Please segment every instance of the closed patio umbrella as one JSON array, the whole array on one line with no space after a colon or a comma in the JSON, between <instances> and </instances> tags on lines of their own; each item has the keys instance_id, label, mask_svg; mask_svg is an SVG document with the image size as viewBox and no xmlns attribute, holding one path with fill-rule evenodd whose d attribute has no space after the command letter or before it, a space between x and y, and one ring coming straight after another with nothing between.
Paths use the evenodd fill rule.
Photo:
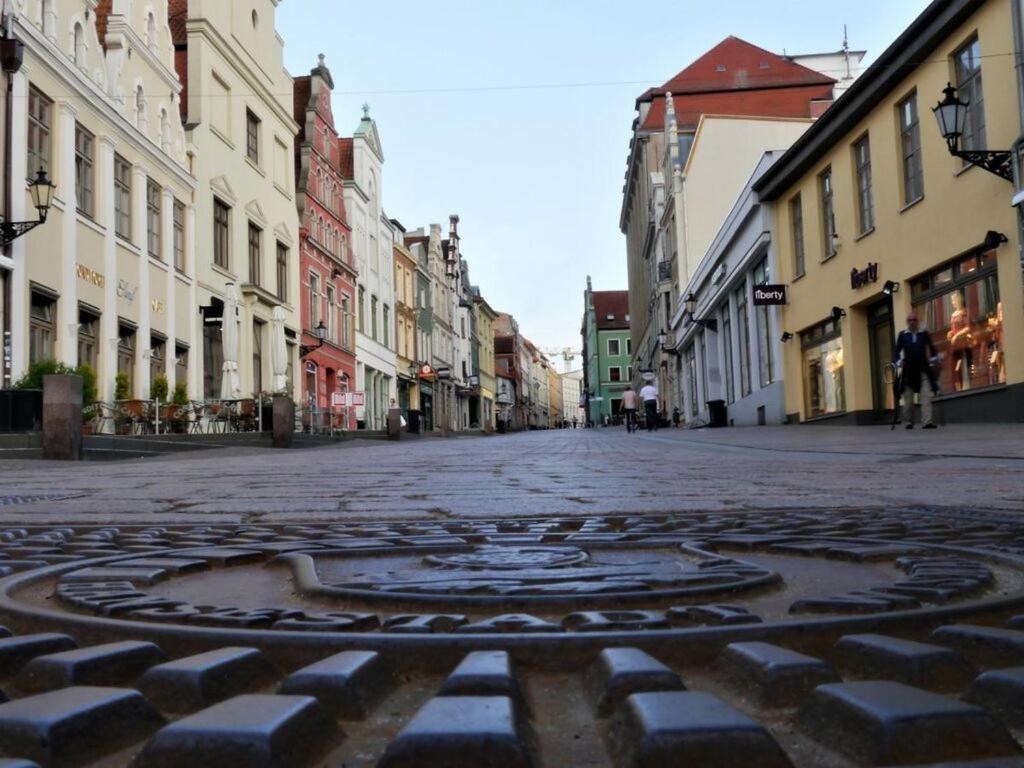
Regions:
<instances>
[{"instance_id":1,"label":"closed patio umbrella","mask_svg":"<svg viewBox=\"0 0 1024 768\"><path fill-rule=\"evenodd\" d=\"M285 334L285 313L282 307L278 306L274 308L272 322L272 337L271 350L273 374L273 393L279 393L286 392L288 385L287 375L288 369L288 351Z\"/></svg>"},{"instance_id":2,"label":"closed patio umbrella","mask_svg":"<svg viewBox=\"0 0 1024 768\"><path fill-rule=\"evenodd\" d=\"M238 370L239 350L239 334L237 314L238 298L234 284L228 284L224 304L222 326L222 338L223 358L221 388L221 398L226 400L237 399L241 391L240 379Z\"/></svg>"}]
</instances>

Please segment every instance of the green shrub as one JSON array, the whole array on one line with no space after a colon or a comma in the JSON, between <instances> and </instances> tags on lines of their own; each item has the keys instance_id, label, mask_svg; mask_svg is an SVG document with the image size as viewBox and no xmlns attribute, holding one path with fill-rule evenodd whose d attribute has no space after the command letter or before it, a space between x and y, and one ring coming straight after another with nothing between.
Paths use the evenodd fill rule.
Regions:
<instances>
[{"instance_id":1,"label":"green shrub","mask_svg":"<svg viewBox=\"0 0 1024 768\"><path fill-rule=\"evenodd\" d=\"M172 403L176 405L189 405L189 400L186 382L177 382L174 389L172 399Z\"/></svg>"},{"instance_id":2,"label":"green shrub","mask_svg":"<svg viewBox=\"0 0 1024 768\"><path fill-rule=\"evenodd\" d=\"M23 376L14 383L13 388L23 390L43 390L43 377L47 375L62 375L76 372L64 364L55 360L42 360L31 363Z\"/></svg>"},{"instance_id":3,"label":"green shrub","mask_svg":"<svg viewBox=\"0 0 1024 768\"><path fill-rule=\"evenodd\" d=\"M167 377L163 373L153 378L150 389L150 399L155 401L166 402L169 390L169 385Z\"/></svg>"},{"instance_id":4,"label":"green shrub","mask_svg":"<svg viewBox=\"0 0 1024 768\"><path fill-rule=\"evenodd\" d=\"M93 405L98 399L97 376L92 366L87 363L82 363L74 372L83 379L82 389L83 393L83 405L87 407Z\"/></svg>"},{"instance_id":5,"label":"green shrub","mask_svg":"<svg viewBox=\"0 0 1024 768\"><path fill-rule=\"evenodd\" d=\"M131 395L129 377L127 372L117 372L115 379L115 400L128 400Z\"/></svg>"}]
</instances>

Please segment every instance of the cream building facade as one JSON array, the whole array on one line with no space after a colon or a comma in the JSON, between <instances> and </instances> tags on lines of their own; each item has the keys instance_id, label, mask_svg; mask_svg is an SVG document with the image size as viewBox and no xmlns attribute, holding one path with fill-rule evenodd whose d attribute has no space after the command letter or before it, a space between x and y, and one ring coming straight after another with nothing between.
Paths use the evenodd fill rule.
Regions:
<instances>
[{"instance_id":1,"label":"cream building facade","mask_svg":"<svg viewBox=\"0 0 1024 768\"><path fill-rule=\"evenodd\" d=\"M183 117L198 183L195 209L196 280L185 325L192 324L198 343L195 350L193 397L247 397L276 388L274 378L286 379L288 391L294 391L298 372L299 292L298 217L295 198L294 138L299 129L293 118L293 80L283 67L283 42L275 29L276 0L190 0L171 16L172 29L180 30L176 42L178 71L187 86L188 97ZM286 373L276 377L271 362L271 322L278 307L283 313L288 355ZM237 361L225 355L225 323L234 323L237 334ZM237 300L236 317L228 316Z\"/></svg>"},{"instance_id":2,"label":"cream building facade","mask_svg":"<svg viewBox=\"0 0 1024 768\"><path fill-rule=\"evenodd\" d=\"M197 273L195 250L195 180L190 172L190 151L178 114L182 86L176 73L166 0L152 0L148 3L114 0L98 9L96 0L17 0L7 5L9 34L25 43L24 65L12 78L10 220L34 219L24 181L43 166L57 187L48 223L14 242L2 265L10 269L10 336L8 370L16 380L33 360L55 359L70 365L88 363L97 371L99 398L112 400L118 371L126 375L132 396L148 398L152 377L165 374L171 384L185 380L193 393L198 380L196 323L192 322Z\"/></svg>"},{"instance_id":3,"label":"cream building facade","mask_svg":"<svg viewBox=\"0 0 1024 768\"><path fill-rule=\"evenodd\" d=\"M475 323L478 340L477 361L477 374L479 378L478 392L480 407L481 428L489 432L495 428L495 408L497 393L497 386L495 360L494 323L498 315L476 287L474 291L474 309Z\"/></svg>"}]
</instances>

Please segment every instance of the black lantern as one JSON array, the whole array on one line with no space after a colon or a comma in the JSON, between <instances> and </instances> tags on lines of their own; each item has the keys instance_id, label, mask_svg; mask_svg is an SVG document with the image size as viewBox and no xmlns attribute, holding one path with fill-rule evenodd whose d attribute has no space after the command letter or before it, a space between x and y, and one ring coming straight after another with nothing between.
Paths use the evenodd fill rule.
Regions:
<instances>
[{"instance_id":1,"label":"black lantern","mask_svg":"<svg viewBox=\"0 0 1024 768\"><path fill-rule=\"evenodd\" d=\"M37 221L12 222L0 222L0 246L6 245L36 227L46 222L49 210L51 206L55 186L48 177L44 169L40 167L35 178L29 185L31 197L39 217Z\"/></svg>"},{"instance_id":2,"label":"black lantern","mask_svg":"<svg viewBox=\"0 0 1024 768\"><path fill-rule=\"evenodd\" d=\"M958 96L955 88L949 82L943 91L944 97L933 109L940 132L947 144L950 154L961 159L966 163L974 164L1008 181L1013 182L1012 152L1007 150L961 149L960 143L966 129L970 102L961 100Z\"/></svg>"},{"instance_id":3,"label":"black lantern","mask_svg":"<svg viewBox=\"0 0 1024 768\"><path fill-rule=\"evenodd\" d=\"M314 345L300 345L300 357L305 357L323 346L328 334L328 330L322 320L321 320L313 331L313 335L318 339L318 343Z\"/></svg>"},{"instance_id":4,"label":"black lantern","mask_svg":"<svg viewBox=\"0 0 1024 768\"><path fill-rule=\"evenodd\" d=\"M699 319L695 317L696 308L697 302L696 298L691 291L684 301L685 310L689 317L691 322L706 330L717 333L717 319Z\"/></svg>"},{"instance_id":5,"label":"black lantern","mask_svg":"<svg viewBox=\"0 0 1024 768\"><path fill-rule=\"evenodd\" d=\"M692 292L690 292L685 299L684 304L685 309L686 313L692 316L695 312L697 303L696 298Z\"/></svg>"}]
</instances>

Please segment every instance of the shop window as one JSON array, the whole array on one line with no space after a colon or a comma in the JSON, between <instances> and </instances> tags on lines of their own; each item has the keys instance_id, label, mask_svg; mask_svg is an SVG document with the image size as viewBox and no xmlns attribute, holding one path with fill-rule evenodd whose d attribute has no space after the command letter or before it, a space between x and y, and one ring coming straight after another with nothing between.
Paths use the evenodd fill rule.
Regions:
<instances>
[{"instance_id":1,"label":"shop window","mask_svg":"<svg viewBox=\"0 0 1024 768\"><path fill-rule=\"evenodd\" d=\"M51 157L52 101L34 86L30 88L28 106L27 173L31 180L40 169L48 171Z\"/></svg>"},{"instance_id":2,"label":"shop window","mask_svg":"<svg viewBox=\"0 0 1024 768\"><path fill-rule=\"evenodd\" d=\"M750 351L751 347L750 322L748 309L746 284L739 287L734 293L736 309L736 316L739 335L738 339L739 347L739 364L741 391L741 397L745 397L752 393L751 378L751 366Z\"/></svg>"},{"instance_id":3,"label":"shop window","mask_svg":"<svg viewBox=\"0 0 1024 768\"><path fill-rule=\"evenodd\" d=\"M840 326L830 319L801 333L802 360L806 414L808 418L842 412L846 410L844 375L844 356Z\"/></svg>"},{"instance_id":4,"label":"shop window","mask_svg":"<svg viewBox=\"0 0 1024 768\"><path fill-rule=\"evenodd\" d=\"M967 257L912 281L913 305L924 327L929 330L941 358L939 382L942 393L958 392L1006 383L1005 347L1003 337L1003 314L994 251Z\"/></svg>"},{"instance_id":5,"label":"shop window","mask_svg":"<svg viewBox=\"0 0 1024 768\"><path fill-rule=\"evenodd\" d=\"M976 37L954 54L953 60L957 88L959 98L968 103L967 118L962 139L962 149L967 150L986 150L986 135L982 78L980 44Z\"/></svg>"},{"instance_id":6,"label":"shop window","mask_svg":"<svg viewBox=\"0 0 1024 768\"><path fill-rule=\"evenodd\" d=\"M185 207L183 203L174 199L173 206L173 235L174 265L177 270L184 273L186 268L185 259Z\"/></svg>"},{"instance_id":7,"label":"shop window","mask_svg":"<svg viewBox=\"0 0 1024 768\"><path fill-rule=\"evenodd\" d=\"M33 292L31 296L30 313L30 329L29 362L33 363L45 360L53 360L55 356L56 328L56 299L46 294Z\"/></svg>"},{"instance_id":8,"label":"shop window","mask_svg":"<svg viewBox=\"0 0 1024 768\"><path fill-rule=\"evenodd\" d=\"M793 245L794 267L794 276L799 277L805 275L805 251L804 228L801 196L799 194L789 201L789 205Z\"/></svg>"},{"instance_id":9,"label":"shop window","mask_svg":"<svg viewBox=\"0 0 1024 768\"><path fill-rule=\"evenodd\" d=\"M149 355L150 367L150 382L155 381L158 376L167 376L166 357L166 341L162 337L152 336Z\"/></svg>"},{"instance_id":10,"label":"shop window","mask_svg":"<svg viewBox=\"0 0 1024 768\"><path fill-rule=\"evenodd\" d=\"M220 325L203 325L203 396L206 400L219 398L221 393L221 382L223 363L223 349L221 329Z\"/></svg>"},{"instance_id":11,"label":"shop window","mask_svg":"<svg viewBox=\"0 0 1024 768\"><path fill-rule=\"evenodd\" d=\"M924 194L923 167L917 98L916 93L903 100L897 107L899 115L903 183L903 205L908 205L922 198Z\"/></svg>"},{"instance_id":12,"label":"shop window","mask_svg":"<svg viewBox=\"0 0 1024 768\"><path fill-rule=\"evenodd\" d=\"M773 334L771 328L770 306L755 306L755 311L757 322L757 331L759 362L759 380L762 389L775 381ZM755 267L753 275L755 285L764 285L770 282L770 274L766 257Z\"/></svg>"},{"instance_id":13,"label":"shop window","mask_svg":"<svg viewBox=\"0 0 1024 768\"><path fill-rule=\"evenodd\" d=\"M133 327L121 325L119 331L117 354L117 373L127 375L129 397L133 397L135 392L134 383L134 376L136 345L136 334Z\"/></svg>"},{"instance_id":14,"label":"shop window","mask_svg":"<svg viewBox=\"0 0 1024 768\"><path fill-rule=\"evenodd\" d=\"M93 371L97 370L98 365L99 335L99 317L94 313L81 309L79 313L78 338L78 358L79 364L87 364L92 367Z\"/></svg>"},{"instance_id":15,"label":"shop window","mask_svg":"<svg viewBox=\"0 0 1024 768\"><path fill-rule=\"evenodd\" d=\"M684 353L687 377L689 412L691 418L696 417L699 410L698 403L697 380L697 363L695 346L691 345Z\"/></svg>"},{"instance_id":16,"label":"shop window","mask_svg":"<svg viewBox=\"0 0 1024 768\"><path fill-rule=\"evenodd\" d=\"M94 136L80 125L76 123L75 140L75 177L77 205L79 212L91 218L94 216L95 207L94 198Z\"/></svg>"},{"instance_id":17,"label":"shop window","mask_svg":"<svg viewBox=\"0 0 1024 768\"><path fill-rule=\"evenodd\" d=\"M126 240L131 241L131 177L132 169L130 164L119 155L115 155L114 164L114 179L115 231L118 236Z\"/></svg>"},{"instance_id":18,"label":"shop window","mask_svg":"<svg viewBox=\"0 0 1024 768\"><path fill-rule=\"evenodd\" d=\"M213 222L214 246L213 250L214 264L226 270L230 268L229 254L230 236L230 207L215 197L214 202Z\"/></svg>"},{"instance_id":19,"label":"shop window","mask_svg":"<svg viewBox=\"0 0 1024 768\"><path fill-rule=\"evenodd\" d=\"M865 136L854 144L854 153L858 198L858 210L860 229L860 234L865 234L874 228L874 209L870 141L869 136Z\"/></svg>"},{"instance_id":20,"label":"shop window","mask_svg":"<svg viewBox=\"0 0 1024 768\"><path fill-rule=\"evenodd\" d=\"M727 302L723 308L722 317L723 356L726 397L727 403L733 403L735 399L735 390L731 312Z\"/></svg>"},{"instance_id":21,"label":"shop window","mask_svg":"<svg viewBox=\"0 0 1024 768\"><path fill-rule=\"evenodd\" d=\"M188 384L189 353L189 347L180 344L175 346L175 376L176 384Z\"/></svg>"},{"instance_id":22,"label":"shop window","mask_svg":"<svg viewBox=\"0 0 1024 768\"><path fill-rule=\"evenodd\" d=\"M147 248L150 256L159 259L161 258L161 198L162 192L161 187L152 180L148 180L146 193L147 209Z\"/></svg>"}]
</instances>

